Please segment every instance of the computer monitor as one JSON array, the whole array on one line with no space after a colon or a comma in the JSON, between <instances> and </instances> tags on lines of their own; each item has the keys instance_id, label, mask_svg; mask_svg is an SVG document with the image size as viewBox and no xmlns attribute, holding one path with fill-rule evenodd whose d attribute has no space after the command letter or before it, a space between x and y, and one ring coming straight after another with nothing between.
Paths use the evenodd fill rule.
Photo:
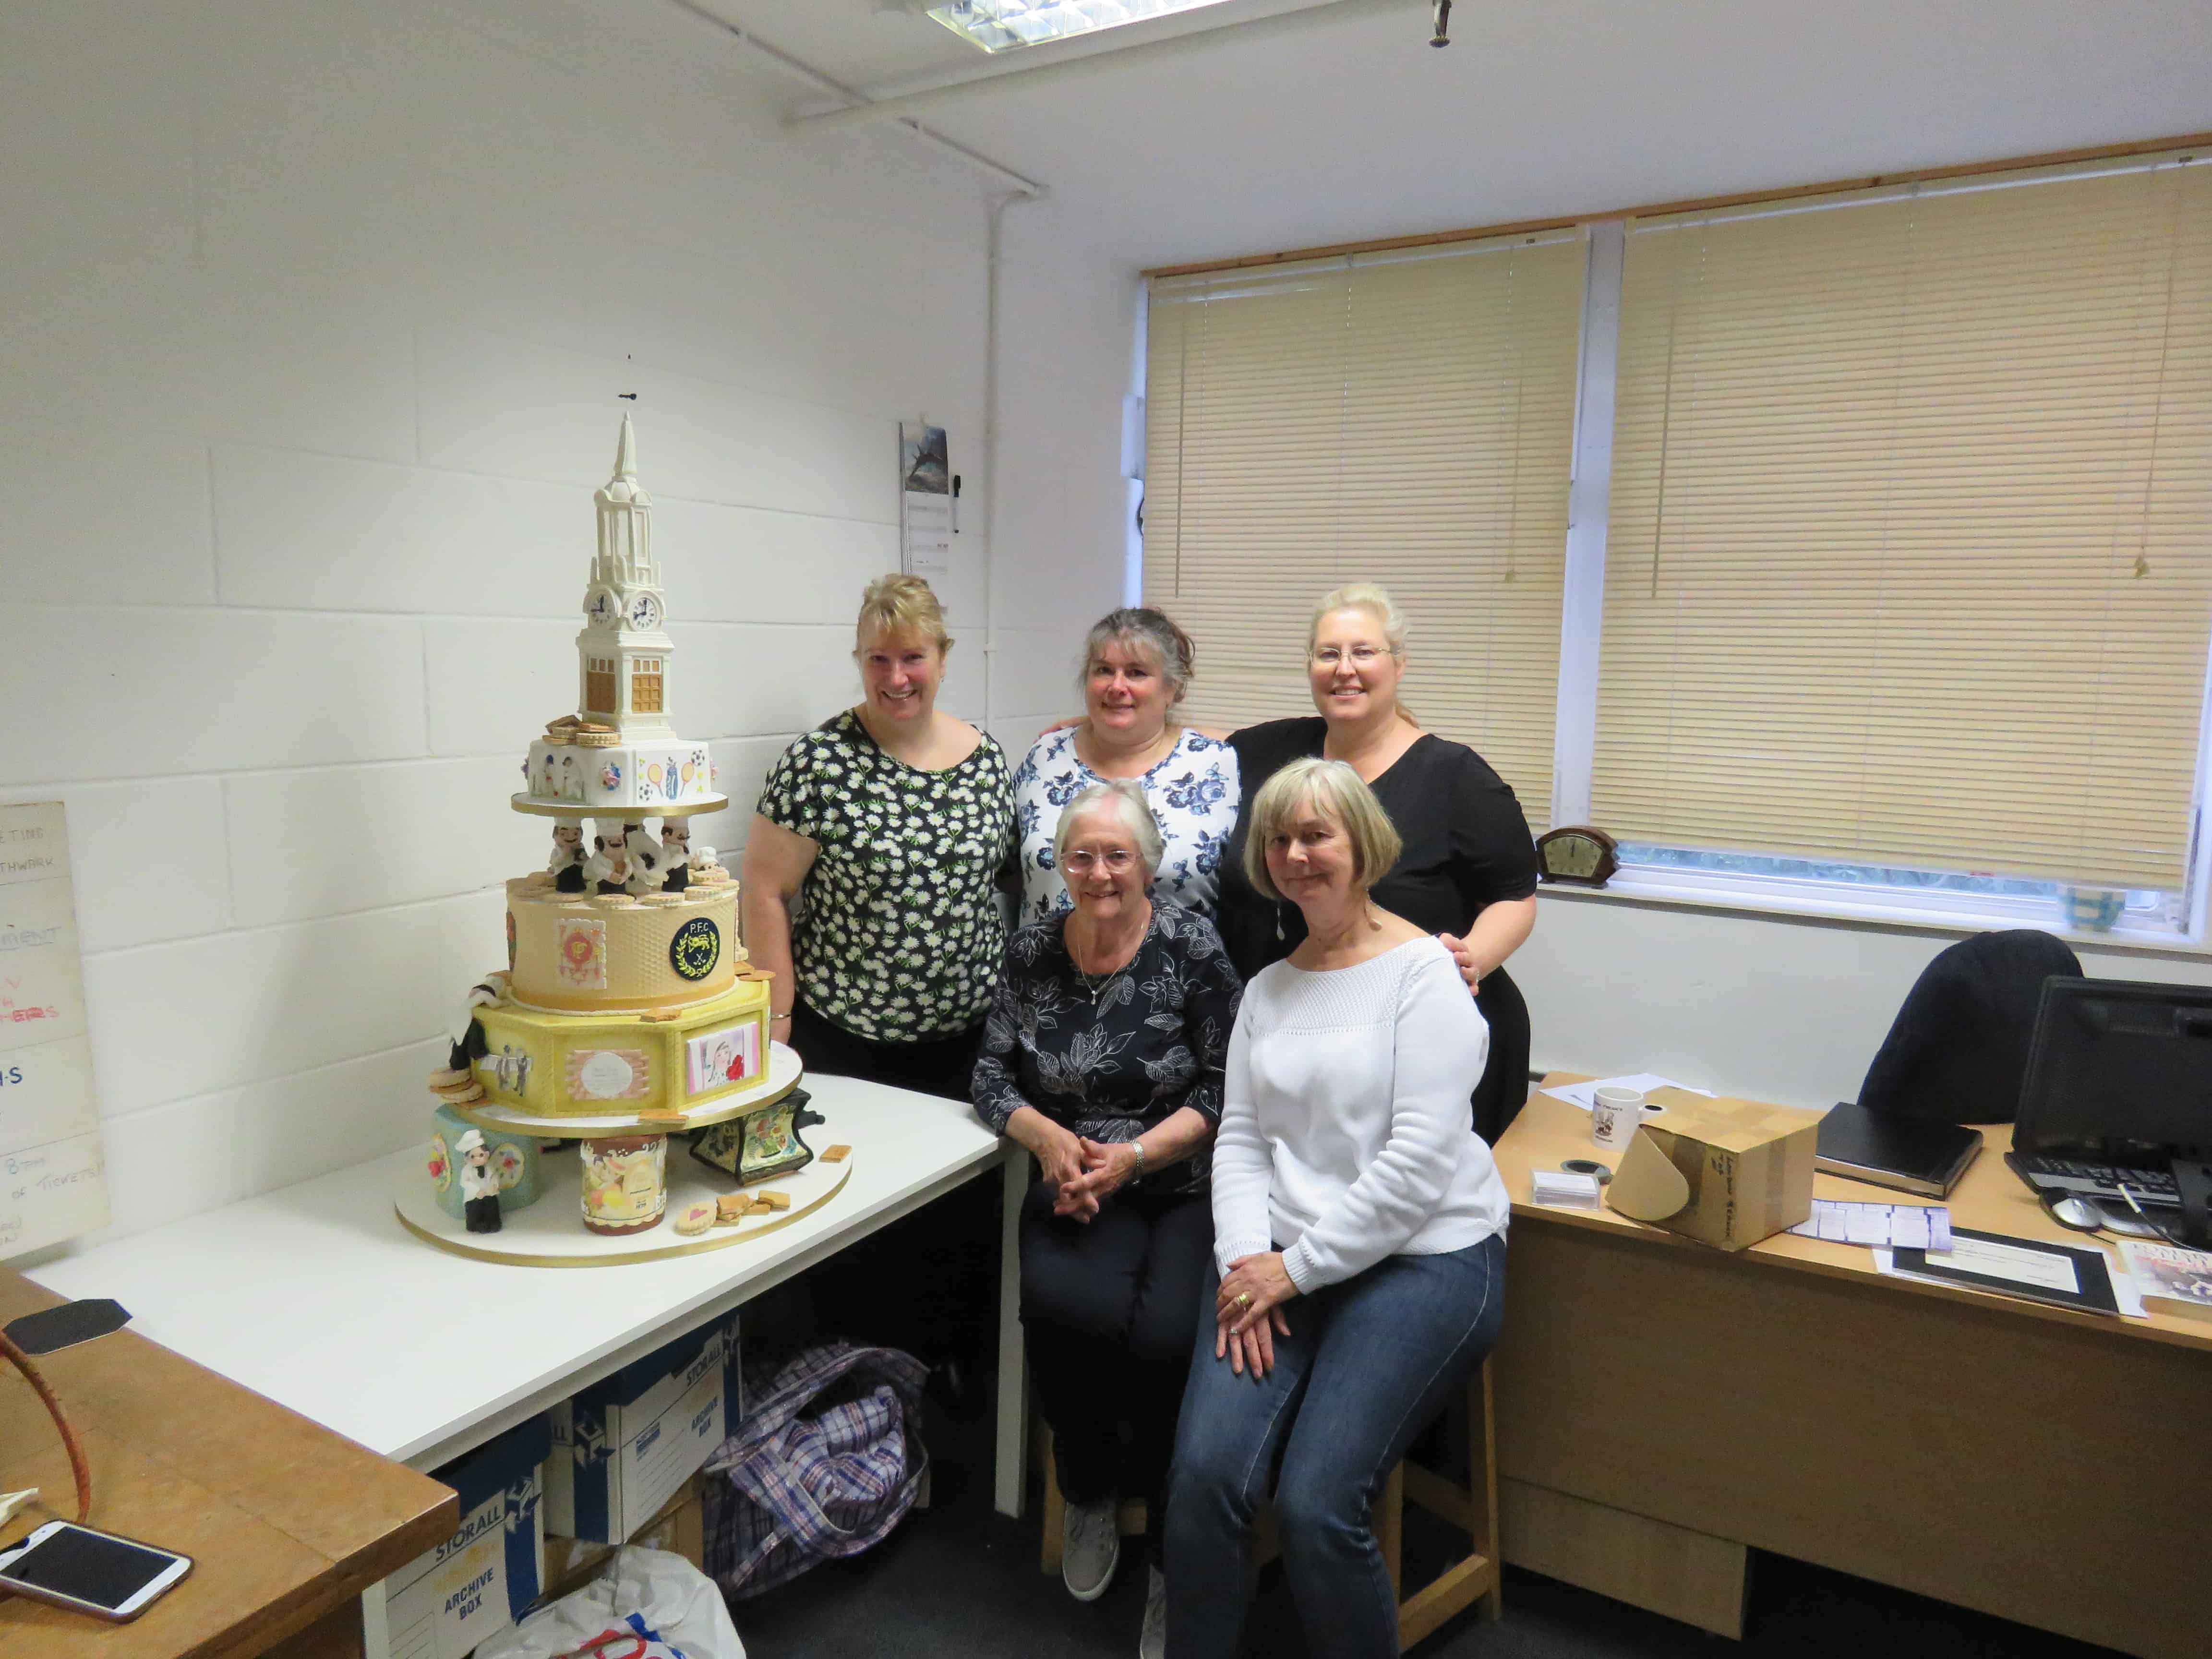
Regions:
<instances>
[{"instance_id":1,"label":"computer monitor","mask_svg":"<svg viewBox=\"0 0 2212 1659\"><path fill-rule=\"evenodd\" d=\"M2118 1164L2154 1163L2175 1155L2212 1157L2212 988L2053 975L2044 983L2013 1142L2020 1152L2071 1152Z\"/></svg>"}]
</instances>

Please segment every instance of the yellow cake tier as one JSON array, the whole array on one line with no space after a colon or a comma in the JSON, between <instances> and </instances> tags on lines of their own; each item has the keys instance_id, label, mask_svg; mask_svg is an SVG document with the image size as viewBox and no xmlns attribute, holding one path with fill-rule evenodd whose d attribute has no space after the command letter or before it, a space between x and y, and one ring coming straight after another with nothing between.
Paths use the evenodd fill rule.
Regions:
<instances>
[{"instance_id":1,"label":"yellow cake tier","mask_svg":"<svg viewBox=\"0 0 2212 1659\"><path fill-rule=\"evenodd\" d=\"M683 894L656 894L643 897L560 893L542 873L507 883L512 996L526 1006L571 1013L684 1009L726 993L746 962L737 936L737 883L729 879L696 884Z\"/></svg>"},{"instance_id":2,"label":"yellow cake tier","mask_svg":"<svg viewBox=\"0 0 2212 1659\"><path fill-rule=\"evenodd\" d=\"M749 979L665 1020L625 1013L562 1014L535 1010L507 1000L477 1009L489 1050L473 1066L490 1100L547 1115L683 1110L757 1083L769 1058L768 983Z\"/></svg>"}]
</instances>

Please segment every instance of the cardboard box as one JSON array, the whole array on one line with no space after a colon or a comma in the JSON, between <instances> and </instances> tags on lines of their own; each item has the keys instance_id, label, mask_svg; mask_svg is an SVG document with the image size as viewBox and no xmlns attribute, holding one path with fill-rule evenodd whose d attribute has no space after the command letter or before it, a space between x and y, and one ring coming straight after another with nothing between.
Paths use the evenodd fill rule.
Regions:
<instances>
[{"instance_id":1,"label":"cardboard box","mask_svg":"<svg viewBox=\"0 0 2212 1659\"><path fill-rule=\"evenodd\" d=\"M553 1449L545 1479L548 1531L592 1543L614 1545L629 1540L665 1506L723 1439L736 1414L738 1341L735 1316L678 1340L587 1389L550 1413Z\"/></svg>"},{"instance_id":2,"label":"cardboard box","mask_svg":"<svg viewBox=\"0 0 2212 1659\"><path fill-rule=\"evenodd\" d=\"M1724 1249L1739 1250L1809 1218L1819 1112L1729 1098L1708 1098L1670 1087L1652 1091L1648 1099L1666 1109L1640 1124L1605 1193L1607 1206L1626 1215Z\"/></svg>"},{"instance_id":3,"label":"cardboard box","mask_svg":"<svg viewBox=\"0 0 2212 1659\"><path fill-rule=\"evenodd\" d=\"M695 1473L671 1502L629 1540L631 1544L676 1553L703 1571L704 1514L701 1482L708 1477ZM545 1541L545 1589L542 1599L549 1603L574 1591L595 1577L614 1557L613 1547L549 1533Z\"/></svg>"},{"instance_id":4,"label":"cardboard box","mask_svg":"<svg viewBox=\"0 0 2212 1659\"><path fill-rule=\"evenodd\" d=\"M389 1659L462 1659L479 1643L519 1620L538 1597L544 1580L545 1529L540 1471L550 1449L550 1426L542 1415L509 1431L434 1475L460 1493L461 1526L449 1540L392 1575L384 1583Z\"/></svg>"}]
</instances>

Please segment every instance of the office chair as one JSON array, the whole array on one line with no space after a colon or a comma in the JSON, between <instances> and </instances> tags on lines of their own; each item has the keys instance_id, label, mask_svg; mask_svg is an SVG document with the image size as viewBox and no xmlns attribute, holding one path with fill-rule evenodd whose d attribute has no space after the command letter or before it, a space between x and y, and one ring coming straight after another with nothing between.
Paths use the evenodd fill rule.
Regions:
<instances>
[{"instance_id":1,"label":"office chair","mask_svg":"<svg viewBox=\"0 0 2212 1659\"><path fill-rule=\"evenodd\" d=\"M2077 976L2082 972L2074 952L2063 941L2041 931L2024 929L1981 933L1949 946L1932 960L1908 994L1861 1087L1859 1103L1877 1113L1956 1124L2012 1122L2017 1113L2044 981L2053 975Z\"/></svg>"}]
</instances>

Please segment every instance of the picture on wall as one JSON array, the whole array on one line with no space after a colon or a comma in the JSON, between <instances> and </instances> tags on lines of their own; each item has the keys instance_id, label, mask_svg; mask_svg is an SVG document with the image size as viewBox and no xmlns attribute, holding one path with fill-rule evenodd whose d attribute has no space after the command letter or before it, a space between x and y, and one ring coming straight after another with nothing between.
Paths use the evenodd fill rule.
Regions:
<instances>
[{"instance_id":1,"label":"picture on wall","mask_svg":"<svg viewBox=\"0 0 2212 1659\"><path fill-rule=\"evenodd\" d=\"M694 1097L755 1078L759 1071L758 1025L750 1022L695 1036L687 1042L687 1092Z\"/></svg>"}]
</instances>

